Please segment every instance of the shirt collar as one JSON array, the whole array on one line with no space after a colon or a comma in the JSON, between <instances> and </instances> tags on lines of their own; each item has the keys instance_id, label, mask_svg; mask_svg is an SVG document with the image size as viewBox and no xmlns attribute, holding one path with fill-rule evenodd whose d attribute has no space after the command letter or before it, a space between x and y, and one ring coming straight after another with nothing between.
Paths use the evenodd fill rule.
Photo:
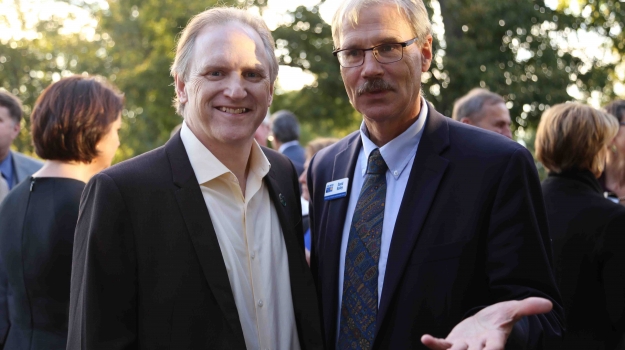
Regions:
<instances>
[{"instance_id":1,"label":"shirt collar","mask_svg":"<svg viewBox=\"0 0 625 350\"><path fill-rule=\"evenodd\" d=\"M6 158L0 162L0 173L4 176L8 183L8 180L11 180L13 172L12 159L12 153L10 150Z\"/></svg>"},{"instance_id":2,"label":"shirt collar","mask_svg":"<svg viewBox=\"0 0 625 350\"><path fill-rule=\"evenodd\" d=\"M360 132L365 159L361 164L362 175L364 176L366 172L368 157L373 150L379 148L382 156L386 163L391 174L397 179L405 169L410 160L415 153L420 140L428 113L428 107L427 103L423 97L421 97L421 109L416 121L401 134L380 148L372 142L368 136L368 131L364 122L361 123Z\"/></svg>"},{"instance_id":3,"label":"shirt collar","mask_svg":"<svg viewBox=\"0 0 625 350\"><path fill-rule=\"evenodd\" d=\"M291 146L295 145L299 145L299 144L298 140L293 140L288 142L287 142L281 145L278 150L280 152L278 153L283 153L285 149Z\"/></svg>"},{"instance_id":4,"label":"shirt collar","mask_svg":"<svg viewBox=\"0 0 625 350\"><path fill-rule=\"evenodd\" d=\"M184 120L181 129L180 136L184 145L192 167L199 184L202 185L225 174L232 173L228 168L207 149L188 127ZM249 161L249 172L261 178L269 172L270 164L257 142L254 140L251 151Z\"/></svg>"}]
</instances>

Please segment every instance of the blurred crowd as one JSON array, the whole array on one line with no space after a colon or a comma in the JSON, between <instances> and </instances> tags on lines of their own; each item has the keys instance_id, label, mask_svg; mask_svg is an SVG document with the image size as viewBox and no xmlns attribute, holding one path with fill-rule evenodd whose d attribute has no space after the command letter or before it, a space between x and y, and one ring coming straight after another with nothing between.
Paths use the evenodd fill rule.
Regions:
<instances>
[{"instance_id":1,"label":"blurred crowd","mask_svg":"<svg viewBox=\"0 0 625 350\"><path fill-rule=\"evenodd\" d=\"M97 288L122 300L122 293L101 282L91 285L89 273L94 272L112 284L127 261L140 258L116 253L117 246L132 247L136 243L126 236L110 243L98 235L99 225L106 226L106 221L95 221L99 211L117 211L132 218L121 222L124 227L159 219L157 214L139 219L135 209L122 205L127 191L110 179L122 175L132 166L144 170L152 164L132 160L115 166L106 172L120 143L118 132L122 123L123 93L100 76L77 75L64 78L48 86L38 98L30 116L32 141L38 160L18 152L10 147L20 130L23 111L18 97L2 90L0 96L0 349L68 349L68 329L95 316L86 309L100 305L81 293ZM525 223L539 227L544 219L548 225L547 242L539 246L547 257L559 291L566 321L565 349L625 349L625 196L625 100L616 100L599 109L576 102L556 104L543 112L536 134L535 157L549 172L541 184L542 197L530 204L539 206L537 223ZM316 209L316 221L333 214L318 209L324 194L335 190L316 186L314 194L308 192L325 162L341 162L336 138L317 138L304 145L300 143L300 126L296 114L285 110L269 113L263 112L253 126L253 144L248 168L264 159L255 150L257 146L271 159L268 146L290 160L287 167L270 167L288 179L291 173L297 174L299 204L291 204L287 194L270 192L272 207L301 208L301 231L306 260L313 270L317 287L309 285L323 303L325 285L316 278L327 265L321 261L326 242L315 236L315 230L329 230L314 223L310 212ZM453 130L510 145L512 120L502 95L477 87L456 100L449 122ZM200 120L187 116L181 106L193 98L189 86L176 79L179 113L185 116L185 123L172 132L172 139L188 148L189 133ZM208 202L208 192L186 197L181 189L176 200ZM505 189L496 204L507 211L525 210L508 204ZM232 131L225 126L213 124L207 134L221 132L228 137ZM257 108L224 106L219 110L234 114ZM453 223L458 206L450 199L447 221ZM353 56L340 56L339 60L344 69L351 69ZM86 339L98 325L94 323L90 327L75 331ZM379 63L384 63L387 54L374 47L361 51L374 50ZM354 96L383 89L373 83ZM166 148L154 151L148 157L164 151L174 164L177 158ZM249 181L241 190L245 200L253 187ZM166 262L150 262L148 269L161 269ZM126 319L129 315L117 314L101 322ZM341 329L335 339L339 344L349 331ZM101 193L114 193L97 203L93 199ZM252 300L251 309L264 306L263 300ZM368 126L364 121L361 130L348 137L359 137ZM467 150L467 162L481 162ZM239 310L241 294L235 290L235 301ZM256 218L252 225L265 225L265 219ZM341 317L333 314L334 322L347 322ZM271 215L283 222L282 211ZM198 177L197 164L191 158L191 165ZM158 203L157 195L143 200ZM537 175L532 163L526 171ZM422 140L418 147L429 147L427 141ZM175 243L161 249L177 249ZM406 51L411 43L403 43L402 49ZM174 179L183 185L189 179ZM222 252L226 252L223 241L219 241ZM526 185L514 182L510 188ZM241 177L235 176L232 181L239 183ZM316 174L309 174L314 163ZM98 181L89 181L99 173ZM83 224L77 230L80 215ZM198 304L210 303L200 298ZM345 288L349 286L346 273Z\"/></svg>"}]
</instances>

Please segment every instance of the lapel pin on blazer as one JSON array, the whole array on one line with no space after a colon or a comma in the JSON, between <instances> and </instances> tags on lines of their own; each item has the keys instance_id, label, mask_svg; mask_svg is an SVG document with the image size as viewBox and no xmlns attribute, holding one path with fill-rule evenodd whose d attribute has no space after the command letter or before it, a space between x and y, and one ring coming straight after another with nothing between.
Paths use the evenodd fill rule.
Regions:
<instances>
[{"instance_id":1,"label":"lapel pin on blazer","mask_svg":"<svg viewBox=\"0 0 625 350\"><path fill-rule=\"evenodd\" d=\"M282 193L280 193L279 196L280 201L283 206L286 207L287 204L285 199Z\"/></svg>"}]
</instances>

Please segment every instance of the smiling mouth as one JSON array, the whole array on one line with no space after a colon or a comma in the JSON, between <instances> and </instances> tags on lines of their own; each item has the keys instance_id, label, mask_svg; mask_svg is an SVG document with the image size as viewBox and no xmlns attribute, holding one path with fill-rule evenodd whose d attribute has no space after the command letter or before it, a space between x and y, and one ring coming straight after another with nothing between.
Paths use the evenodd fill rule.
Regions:
<instances>
[{"instance_id":1,"label":"smiling mouth","mask_svg":"<svg viewBox=\"0 0 625 350\"><path fill-rule=\"evenodd\" d=\"M222 107L218 107L217 109L223 112L233 114L242 114L247 112L251 110L247 108L234 108Z\"/></svg>"}]
</instances>

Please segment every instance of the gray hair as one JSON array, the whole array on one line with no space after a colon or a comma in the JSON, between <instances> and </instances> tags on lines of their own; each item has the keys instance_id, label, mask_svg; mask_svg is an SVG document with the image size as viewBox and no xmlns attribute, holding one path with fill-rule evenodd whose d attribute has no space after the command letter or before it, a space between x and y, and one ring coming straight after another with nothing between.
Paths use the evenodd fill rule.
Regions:
<instances>
[{"instance_id":1,"label":"gray hair","mask_svg":"<svg viewBox=\"0 0 625 350\"><path fill-rule=\"evenodd\" d=\"M359 12L368 6L386 3L396 4L398 10L411 27L419 45L423 45L426 40L427 36L431 34L431 25L426 8L422 0L344 0L334 15L332 22L332 35L335 49L340 49L340 37L343 24L347 19L352 26L357 25Z\"/></svg>"},{"instance_id":2,"label":"gray hair","mask_svg":"<svg viewBox=\"0 0 625 350\"><path fill-rule=\"evenodd\" d=\"M281 143L285 143L291 141L298 140L300 133L300 127L296 117L293 113L287 110L281 110L276 112L272 116L272 131L275 138Z\"/></svg>"},{"instance_id":3,"label":"gray hair","mask_svg":"<svg viewBox=\"0 0 625 350\"><path fill-rule=\"evenodd\" d=\"M189 22L180 35L177 44L175 59L171 67L170 73L172 77L179 76L185 81L188 79L191 57L192 59L196 39L202 29L207 26L221 25L233 22L237 22L248 26L258 33L263 43L264 47L270 66L270 80L272 84L275 82L278 72L279 67L277 59L275 55L275 43L270 31L262 18L243 9L228 7L217 7L205 11L198 14L191 18ZM178 114L182 116L184 108L176 96L174 103Z\"/></svg>"},{"instance_id":4,"label":"gray hair","mask_svg":"<svg viewBox=\"0 0 625 350\"><path fill-rule=\"evenodd\" d=\"M481 119L480 113L485 105L493 105L501 103L505 104L503 97L486 89L480 88L474 88L465 95L457 100L454 104L452 115L452 119L459 121L464 118L467 118L474 121Z\"/></svg>"}]
</instances>

